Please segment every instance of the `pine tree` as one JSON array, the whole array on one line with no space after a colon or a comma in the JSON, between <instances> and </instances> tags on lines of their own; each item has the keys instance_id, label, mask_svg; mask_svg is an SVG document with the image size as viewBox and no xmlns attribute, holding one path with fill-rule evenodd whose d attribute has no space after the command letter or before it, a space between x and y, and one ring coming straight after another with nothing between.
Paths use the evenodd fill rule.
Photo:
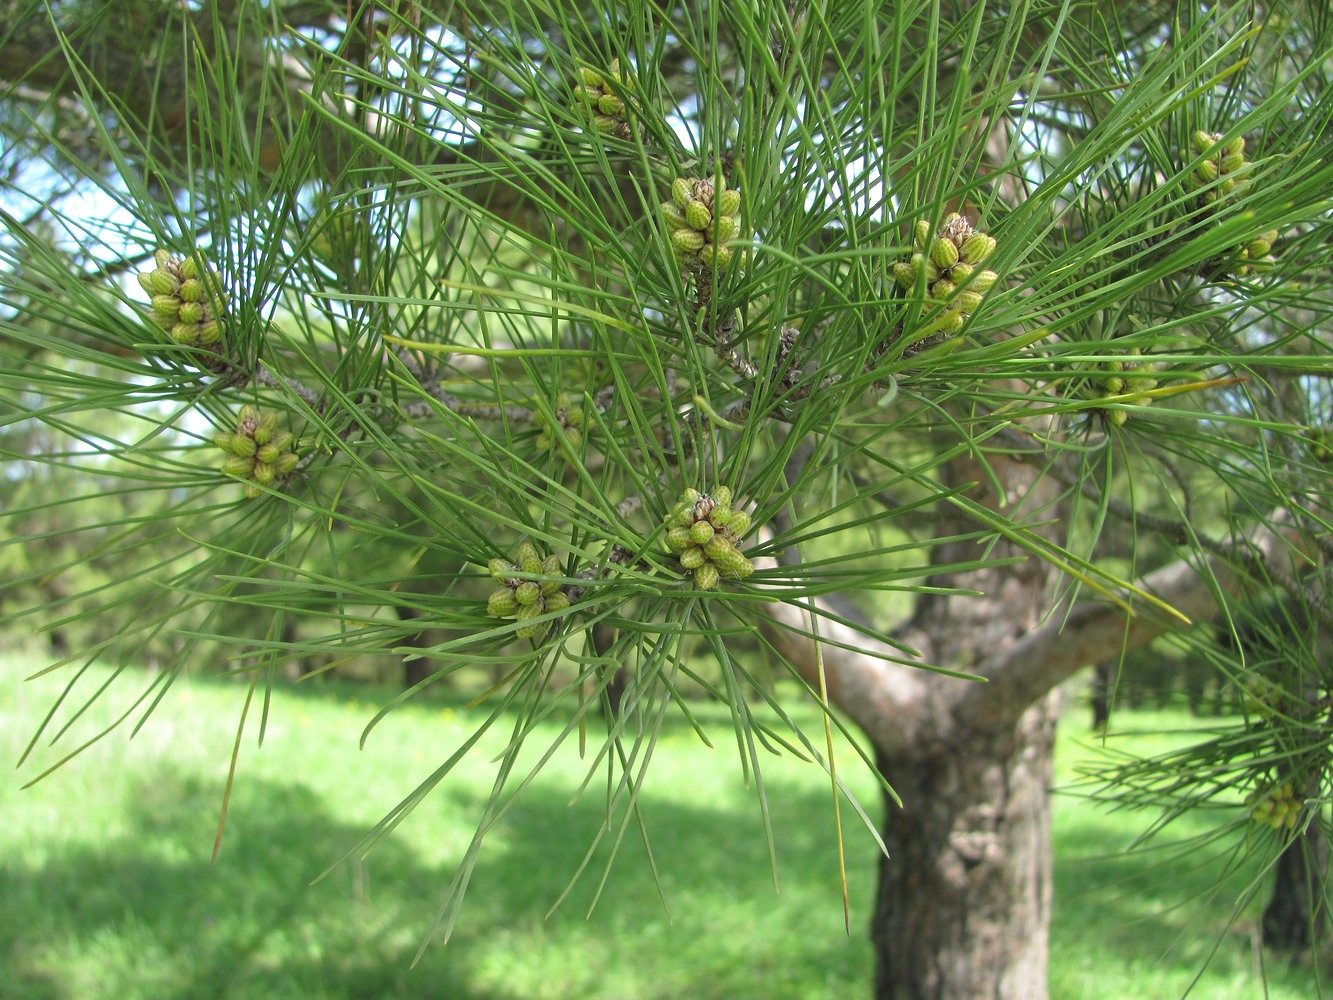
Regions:
<instances>
[{"instance_id":1,"label":"pine tree","mask_svg":"<svg viewBox=\"0 0 1333 1000\"><path fill-rule=\"evenodd\" d=\"M429 664L411 693L469 663L498 670L491 722L519 719L490 802L443 910L447 937L491 820L530 775L517 765L529 722L561 703L595 739L589 755L612 773L608 829L631 826L659 724L691 684L732 706L742 767L761 776L763 747L785 746L837 771L822 735L762 727L749 712L773 668L858 729L885 782L884 858L873 930L880 997L1041 996L1049 905L1048 795L1056 687L1077 670L1165 636L1202 647L1186 624L1221 618L1229 632L1255 594L1279 594L1311 626L1290 632L1284 670L1263 671L1214 643L1209 656L1241 683L1271 685L1237 739L1099 775L1117 800L1175 810L1226 796L1251 799L1233 834L1274 858L1310 825L1327 824L1328 768L1329 341L1330 29L1325 4L778 3L674 4L493 0L456 4L287 2L187 5L0 3L4 135L3 404L8 424L51 431L4 438L8 460L95 469L136 507L108 505L104 487L40 501L62 533L91 532L124 569L114 589L79 584L5 618L108 623L67 659L138 659L169 637L168 683L203 645L221 647L258 688L287 654L412 654ZM464 757L461 746L367 840L391 828ZM82 557L63 551L16 582L70 578ZM1326 902L1318 865L1296 873L1310 919ZM9 507L6 530L23 546L48 537ZM328 623L323 640L289 638L292 617ZM414 640L424 626L448 637L426 649Z\"/></svg>"}]
</instances>

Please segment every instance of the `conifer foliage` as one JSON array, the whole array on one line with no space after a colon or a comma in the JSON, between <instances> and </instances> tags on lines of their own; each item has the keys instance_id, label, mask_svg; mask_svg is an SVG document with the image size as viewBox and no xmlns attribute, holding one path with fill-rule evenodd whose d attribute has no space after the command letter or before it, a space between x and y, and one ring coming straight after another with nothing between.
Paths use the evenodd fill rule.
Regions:
<instances>
[{"instance_id":1,"label":"conifer foliage","mask_svg":"<svg viewBox=\"0 0 1333 1000\"><path fill-rule=\"evenodd\" d=\"M413 657L429 664L425 684L486 663L494 675L489 725L519 719L441 917L447 937L487 831L529 779L525 721L560 707L589 741L589 776L602 775L612 841L640 822L636 804L663 717L699 694L731 705L740 760L764 811L763 756L800 753L838 777L830 739L789 726L772 678L829 707L879 761L893 826L892 759L909 741L962 753L969 743L928 726L1012 723L1079 667L1168 634L1198 646L1186 624L1272 591L1329 623L1330 227L1333 22L1321 3L878 3L487 0L471 3L13 3L0 41L2 160L0 447L39 477L77 467L115 486L30 497L3 510L15 590L3 623L82 629L86 640L54 665L156 658L165 669L145 682L136 723L199 652L260 687L287 658ZM1319 818L1328 795L1328 658L1274 679L1295 709L1253 717L1264 738L1232 744L1236 799L1274 854ZM1175 808L1220 794L1202 757L1101 776L1134 803ZM455 747L358 850L393 828L467 753ZM983 607L1030 587L1037 613L1007 622L939 610ZM883 996L934 990L881 946ZM1243 653L1209 648L1218 669L1250 678ZM78 582L83 560L106 557L112 578ZM90 699L73 670L68 704Z\"/></svg>"}]
</instances>

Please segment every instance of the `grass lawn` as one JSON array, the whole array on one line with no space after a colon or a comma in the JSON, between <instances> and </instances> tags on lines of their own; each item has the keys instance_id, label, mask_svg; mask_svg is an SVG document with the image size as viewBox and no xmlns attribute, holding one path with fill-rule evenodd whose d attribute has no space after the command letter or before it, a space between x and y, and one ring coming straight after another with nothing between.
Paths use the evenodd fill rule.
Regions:
<instances>
[{"instance_id":1,"label":"grass lawn","mask_svg":"<svg viewBox=\"0 0 1333 1000\"><path fill-rule=\"evenodd\" d=\"M845 934L826 775L791 758L768 758L764 775L776 840L779 892L775 892L756 796L742 781L725 712L701 710L716 749L705 748L683 722L672 719L656 749L642 801L669 919L635 831L626 836L599 902L588 916L608 853L603 849L558 911L545 916L583 859L603 814L598 783L577 796L587 766L571 742L511 807L485 843L455 936L411 966L486 802L504 732L497 731L368 858L339 865L325 880L310 884L472 732L485 711L436 698L395 711L357 750L361 729L389 691L318 684L275 691L263 747L254 746L258 706L253 705L220 856L210 863L221 794L246 688L211 680L177 684L134 739L119 730L28 791L19 786L126 708L150 675L125 674L64 740L0 781L0 1000L219 998L428 998L482 1000L703 998L811 1000L868 996L872 962L865 936L877 860L872 839L844 809L853 927ZM1191 997L1263 997L1251 942L1254 914L1225 929L1243 875L1215 897L1174 906L1212 884L1208 865L1146 865L1118 854L1147 819L1101 811L1068 796L1056 801L1057 895L1050 980L1053 998L1180 997L1216 946L1217 951ZM0 658L0 759L15 762L63 683L58 677L20 683L32 661ZM1310 968L1269 965L1268 996L1276 1000L1316 995ZM843 751L843 774L869 807L878 802L871 778ZM1077 717L1060 745L1062 771L1080 751L1070 737L1086 736ZM561 724L555 719L532 737L544 749ZM89 689L109 675L91 671Z\"/></svg>"}]
</instances>

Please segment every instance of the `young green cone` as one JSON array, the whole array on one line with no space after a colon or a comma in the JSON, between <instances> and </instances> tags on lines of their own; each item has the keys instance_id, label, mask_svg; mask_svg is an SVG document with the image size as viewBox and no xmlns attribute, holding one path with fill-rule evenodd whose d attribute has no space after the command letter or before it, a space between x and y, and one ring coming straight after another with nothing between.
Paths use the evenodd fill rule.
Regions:
<instances>
[{"instance_id":1,"label":"young green cone","mask_svg":"<svg viewBox=\"0 0 1333 1000\"><path fill-rule=\"evenodd\" d=\"M490 575L501 586L488 595L486 612L493 617L511 619L524 623L514 631L519 638L529 639L535 647L543 641L551 629L551 621L531 621L542 616L566 610L571 602L559 579L528 579L529 576L558 577L560 573L560 561L554 554L543 557L533 543L526 541L518 546L512 561L501 558L492 558L487 565Z\"/></svg>"},{"instance_id":2,"label":"young green cone","mask_svg":"<svg viewBox=\"0 0 1333 1000\"><path fill-rule=\"evenodd\" d=\"M155 268L137 273L137 281L150 298L151 311L148 315L154 325L166 331L175 342L190 346L210 346L221 338L224 328L221 318L225 305L218 275L200 264L203 252L197 249L190 256L179 258L160 248L155 254Z\"/></svg>"},{"instance_id":3,"label":"young green cone","mask_svg":"<svg viewBox=\"0 0 1333 1000\"><path fill-rule=\"evenodd\" d=\"M725 242L734 238L741 230L739 215L741 204L741 192L727 187L726 180L719 175L712 180L693 177L677 177L671 183L671 200L660 204L659 209L675 259L681 266L722 270L732 261L735 251Z\"/></svg>"},{"instance_id":4,"label":"young green cone","mask_svg":"<svg viewBox=\"0 0 1333 1000\"><path fill-rule=\"evenodd\" d=\"M1158 384L1156 369L1152 363L1141 359L1137 347L1122 360L1110 360L1102 363L1085 390L1085 394L1092 399L1108 399L1126 394L1143 393L1156 388ZM1126 425L1131 412L1121 408L1099 408L1095 412L1113 426L1118 427ZM1152 396L1142 396L1129 400L1123 400L1138 406L1150 406L1154 400Z\"/></svg>"},{"instance_id":5,"label":"young green cone","mask_svg":"<svg viewBox=\"0 0 1333 1000\"><path fill-rule=\"evenodd\" d=\"M728 486L718 486L708 495L693 489L686 490L666 518L665 546L676 558L683 570L691 573L696 590L716 589L721 579L742 579L753 573L753 562L738 548L751 523L749 515L732 507L732 492Z\"/></svg>"},{"instance_id":6,"label":"young green cone","mask_svg":"<svg viewBox=\"0 0 1333 1000\"><path fill-rule=\"evenodd\" d=\"M906 293L913 294L921 285L926 296L921 315L921 326L910 332L914 346L930 346L953 337L963 325L965 318L980 307L984 295L998 280L997 273L979 267L996 250L995 238L977 230L959 214L951 213L934 233L928 220L920 220L914 225L913 242L916 250L907 261L893 264L892 271L895 283Z\"/></svg>"},{"instance_id":7,"label":"young green cone","mask_svg":"<svg viewBox=\"0 0 1333 1000\"><path fill-rule=\"evenodd\" d=\"M1199 130L1191 135L1190 146L1196 156L1202 157L1185 176L1186 189L1197 192L1197 197L1206 205L1218 210L1237 197L1248 182L1250 163L1245 157L1246 140L1241 135L1223 143L1221 134ZM1234 249L1227 269L1239 277L1272 266L1273 260L1270 251L1279 234L1275 229L1261 233Z\"/></svg>"},{"instance_id":8,"label":"young green cone","mask_svg":"<svg viewBox=\"0 0 1333 1000\"><path fill-rule=\"evenodd\" d=\"M619 60L615 58L604 73L587 66L578 68L573 94L575 108L587 117L595 132L627 141L632 135L629 117L629 109L623 97L634 87L630 76L621 72Z\"/></svg>"},{"instance_id":9,"label":"young green cone","mask_svg":"<svg viewBox=\"0 0 1333 1000\"><path fill-rule=\"evenodd\" d=\"M235 432L219 432L213 439L213 444L229 456L222 466L223 474L245 481L245 497L252 498L261 494L260 485L271 486L292 473L299 462L299 455L288 449L293 439L289 431L276 431L278 417L276 413L262 413L252 405L246 403L238 412Z\"/></svg>"}]
</instances>

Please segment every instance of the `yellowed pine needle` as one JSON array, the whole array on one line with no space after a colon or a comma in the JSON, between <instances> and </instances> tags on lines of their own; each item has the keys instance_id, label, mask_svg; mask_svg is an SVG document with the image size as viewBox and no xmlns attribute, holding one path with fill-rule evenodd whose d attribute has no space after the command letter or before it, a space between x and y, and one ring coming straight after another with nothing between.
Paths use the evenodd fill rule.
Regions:
<instances>
[{"instance_id":1,"label":"yellowed pine needle","mask_svg":"<svg viewBox=\"0 0 1333 1000\"><path fill-rule=\"evenodd\" d=\"M840 883L844 913L845 933L851 937L849 896L845 860L845 851L841 821L839 791L838 787L831 721L829 715L831 710L828 696L827 681L821 643L818 637L818 622L814 614L809 614L811 633L814 637L820 699L823 709L823 723L825 732L826 748L833 800L833 808Z\"/></svg>"},{"instance_id":2,"label":"yellowed pine needle","mask_svg":"<svg viewBox=\"0 0 1333 1000\"><path fill-rule=\"evenodd\" d=\"M230 796L233 786L239 754L239 750L249 709L257 684L259 674L257 670L252 676L251 683L247 691L238 726L222 800L218 826L211 858L211 862L215 862L219 852L228 811Z\"/></svg>"}]
</instances>

